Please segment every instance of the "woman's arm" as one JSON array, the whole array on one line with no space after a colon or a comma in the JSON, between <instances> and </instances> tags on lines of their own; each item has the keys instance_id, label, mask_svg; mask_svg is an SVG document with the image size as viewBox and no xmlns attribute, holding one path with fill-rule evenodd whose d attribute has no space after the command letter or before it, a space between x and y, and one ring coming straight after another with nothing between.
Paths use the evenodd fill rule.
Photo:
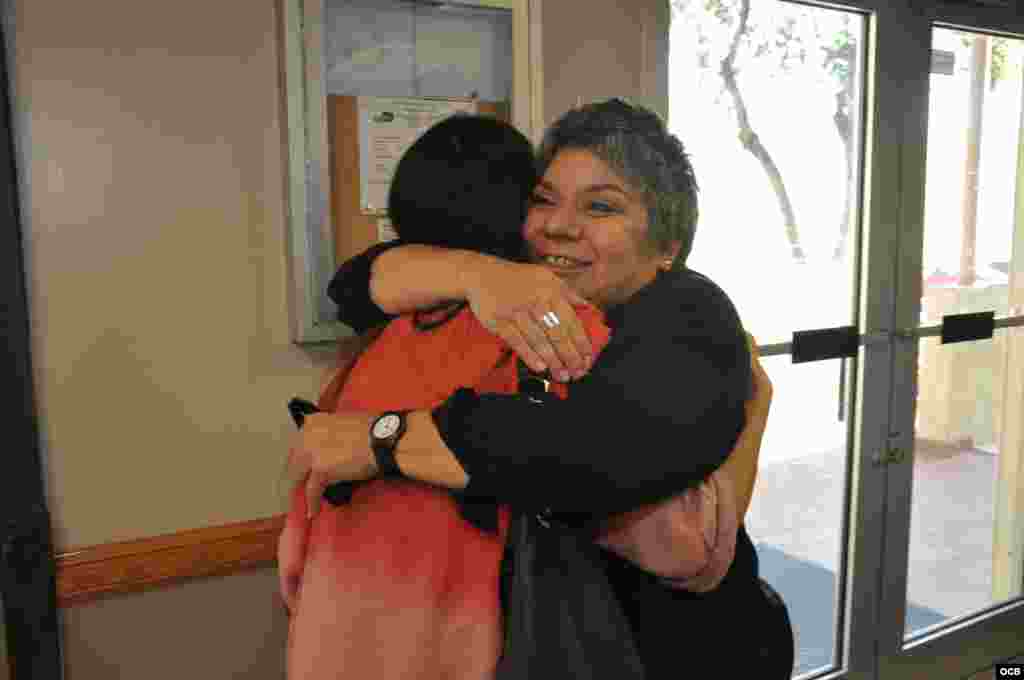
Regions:
<instances>
[{"instance_id":1,"label":"woman's arm","mask_svg":"<svg viewBox=\"0 0 1024 680\"><path fill-rule=\"evenodd\" d=\"M383 253L393 248L402 247L401 241L392 241L374 245L358 255L350 258L343 263L333 277L327 288L327 295L337 306L337 319L352 328L358 335L372 327L385 324L395 317L378 307L371 298L369 289L373 263Z\"/></svg>"},{"instance_id":2,"label":"woman's arm","mask_svg":"<svg viewBox=\"0 0 1024 680\"><path fill-rule=\"evenodd\" d=\"M501 262L498 258L475 252L422 245L408 244L382 253L373 260L369 282L369 294L372 301L386 313L399 314L425 308L450 300L468 300L468 272L485 268L489 264Z\"/></svg>"},{"instance_id":3,"label":"woman's arm","mask_svg":"<svg viewBox=\"0 0 1024 680\"><path fill-rule=\"evenodd\" d=\"M460 390L430 417L423 412L410 415L409 428L395 451L398 464L407 476L523 507L595 515L616 514L669 497L700 482L724 462L743 426L743 396L749 393L750 359L736 320L723 324L722 309L707 304L708 290L674 308L659 298L631 308L625 328L616 330L589 376L575 384L567 401L550 396L542 405L520 395L479 395L468 389ZM315 504L322 488L333 481L368 479L375 471L368 443L371 414L346 414L310 416L292 455L298 467L311 470L310 500ZM693 454L682 456L670 453L684 443Z\"/></svg>"},{"instance_id":4,"label":"woman's arm","mask_svg":"<svg viewBox=\"0 0 1024 680\"><path fill-rule=\"evenodd\" d=\"M746 419L744 428L726 461L718 471L731 483L737 505L738 521L742 524L751 501L757 473L760 448L767 422L773 391L773 386L761 363L757 346L752 337L748 339L751 352L753 380L753 396L745 404Z\"/></svg>"},{"instance_id":5,"label":"woman's arm","mask_svg":"<svg viewBox=\"0 0 1024 680\"><path fill-rule=\"evenodd\" d=\"M588 304L545 267L508 261L475 252L393 242L378 245L345 262L332 280L327 293L339 308L339 319L359 332L389 319L392 315L422 309L450 300L466 300L481 323L501 338L536 371L551 370L553 378L565 382L583 375L592 362L592 347L571 305ZM540 319L553 311L561 323L554 328L547 328Z\"/></svg>"},{"instance_id":6,"label":"woman's arm","mask_svg":"<svg viewBox=\"0 0 1024 680\"><path fill-rule=\"evenodd\" d=\"M327 485L335 480L349 478L353 474L344 470L362 469L359 478L369 478L377 472L368 448L363 451L361 466L342 467L354 451L345 444L368 431L374 416L361 413L348 412L337 415L321 414L309 416L303 432L308 431L315 440L302 443L296 448L308 453L300 457L319 469L320 473L308 487L308 503L314 506ZM396 451L396 460L405 475L416 480L462 491L468 485L469 477L459 460L443 440L429 411L417 411L409 414L407 430ZM755 354L751 356L754 376L754 395L745 405L746 419L744 428L719 473L729 480L735 492L738 522L742 523L751 500L756 477L758 457L773 394L772 384L760 363L759 357ZM316 435L317 427L325 431Z\"/></svg>"}]
</instances>

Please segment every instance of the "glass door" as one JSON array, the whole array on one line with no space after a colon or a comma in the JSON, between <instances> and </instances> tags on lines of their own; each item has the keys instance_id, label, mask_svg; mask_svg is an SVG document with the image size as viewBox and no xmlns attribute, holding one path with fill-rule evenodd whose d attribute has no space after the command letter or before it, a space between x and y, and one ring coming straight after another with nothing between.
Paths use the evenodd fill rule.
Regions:
<instances>
[{"instance_id":1,"label":"glass door","mask_svg":"<svg viewBox=\"0 0 1024 680\"><path fill-rule=\"evenodd\" d=\"M919 40L907 43L907 61L922 63L929 45L930 68L912 89L926 114L909 125L904 160L904 200L893 371L892 434L888 466L883 598L880 622L881 678L963 677L1024 650L1023 552L1024 528L1024 400L1024 181L1021 131L1024 118L1024 22L997 8L958 12L935 9L916 18L912 30Z\"/></svg>"},{"instance_id":2,"label":"glass door","mask_svg":"<svg viewBox=\"0 0 1024 680\"><path fill-rule=\"evenodd\" d=\"M689 264L721 283L759 343L776 390L747 527L758 549L762 576L782 594L795 624L798 677L960 679L1024 650L1024 544L1024 241L1024 155L1020 152L1024 72L1024 23L998 1L962 4L958 14L944 2L850 0L842 3L775 0L673 0L669 63L669 125L690 151L701 190L701 220Z\"/></svg>"},{"instance_id":3,"label":"glass door","mask_svg":"<svg viewBox=\"0 0 1024 680\"><path fill-rule=\"evenodd\" d=\"M846 677L870 677L874 669L870 638L874 610L847 604L878 599L867 570L852 570L853 563L871 564L871 547L850 548L860 532L874 532L874 516L857 497L878 498L882 487L879 469L859 464L862 452L874 448L862 433L880 430L863 419L883 420L887 414L858 407L860 375L872 364L886 364L885 355L858 356L859 334L876 322L865 314L862 246L882 211L871 212L866 181L894 187L898 164L883 157L891 142L879 144L869 111L876 107L875 36L871 3L842 7L768 0L737 0L716 2L672 2L669 57L669 126L689 152L700 188L700 220L689 265L719 283L735 303L747 330L757 338L776 392L761 452L758 481L745 524L758 552L761 576L781 594L789 609L796 640L796 676L841 672ZM893 204L891 191L873 199L876 206Z\"/></svg>"}]
</instances>

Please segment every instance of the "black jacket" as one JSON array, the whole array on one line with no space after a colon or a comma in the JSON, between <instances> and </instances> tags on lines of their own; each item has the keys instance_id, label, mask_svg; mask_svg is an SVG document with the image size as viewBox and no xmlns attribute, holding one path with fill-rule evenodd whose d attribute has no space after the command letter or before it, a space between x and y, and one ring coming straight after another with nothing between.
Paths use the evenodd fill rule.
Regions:
<instances>
[{"instance_id":1,"label":"black jacket","mask_svg":"<svg viewBox=\"0 0 1024 680\"><path fill-rule=\"evenodd\" d=\"M693 271L662 273L627 302L605 311L612 338L586 377L571 384L567 401L551 397L541 406L522 395L477 394L471 389L459 390L433 413L441 435L470 477L466 496L491 499L524 510L547 510L568 523L599 519L667 498L699 483L724 462L744 425L744 404L751 392L750 355L738 314L725 293L709 279ZM714 659L721 664L763 652L767 626L792 648L792 631L779 629L778 609L772 610L759 583L757 557L745 528L740 527L734 564L717 590L701 595L666 588L652 575L608 551L603 552L609 577L633 628L638 650L651 678L677 677L693 664L680 649L705 650L707 657L728 648L730 657ZM332 281L328 293L339 306L339 319L359 332L391 318L370 301L369 284L371 261L390 246L385 243L345 263ZM740 632L741 624L752 627L747 636Z\"/></svg>"}]
</instances>

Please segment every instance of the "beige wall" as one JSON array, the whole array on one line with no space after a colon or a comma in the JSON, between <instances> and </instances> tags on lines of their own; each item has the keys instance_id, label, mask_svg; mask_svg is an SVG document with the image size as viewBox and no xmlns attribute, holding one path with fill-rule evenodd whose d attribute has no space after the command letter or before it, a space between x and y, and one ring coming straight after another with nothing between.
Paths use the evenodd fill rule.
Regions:
<instances>
[{"instance_id":1,"label":"beige wall","mask_svg":"<svg viewBox=\"0 0 1024 680\"><path fill-rule=\"evenodd\" d=\"M667 71L669 7L668 0L633 0L626 2L611 0L578 1L574 0L544 0L542 7L544 89L544 123L549 124L565 111L578 103L620 96L650 107L667 117L668 99L668 75Z\"/></svg>"},{"instance_id":2,"label":"beige wall","mask_svg":"<svg viewBox=\"0 0 1024 680\"><path fill-rule=\"evenodd\" d=\"M16 123L26 184L26 240L35 363L50 495L58 547L94 544L271 515L281 508L277 487L290 424L282 404L295 393L311 393L325 361L289 343L280 88L276 41L277 19L274 0L231 0L217 3L19 0L14 6ZM544 4L545 106L548 122L577 100L622 95L651 100L660 89L640 68L664 63L649 45L643 57L639 35L652 36L660 0L626 4L588 1L584 19L576 2L548 2Z\"/></svg>"},{"instance_id":3,"label":"beige wall","mask_svg":"<svg viewBox=\"0 0 1024 680\"><path fill-rule=\"evenodd\" d=\"M289 343L281 130L275 8L272 0L157 2L22 0L14 4L16 124L27 187L25 219L34 358L49 492L58 548L139 537L272 515L281 507L276 488L290 426L284 404L294 393L310 393L317 380L317 361Z\"/></svg>"},{"instance_id":4,"label":"beige wall","mask_svg":"<svg viewBox=\"0 0 1024 680\"><path fill-rule=\"evenodd\" d=\"M328 357L294 347L289 340L284 177L275 0L226 0L207 2L17 0L7 4L14 57L15 122L24 184L26 247L35 367L49 498L58 550L270 516L282 510L278 487L290 425L283 403L294 394L312 394ZM280 657L287 623L275 601L273 570L259 570L227 578L203 580L148 593L117 596L65 611L66 662L69 678L197 677L281 678ZM665 63L656 55L641 56L640 32L624 28L644 23L647 37L653 35L655 0L627 4L608 0L582 2L547 1L544 14L545 106L548 122L577 100L624 94L645 102L668 88L641 73L644 64Z\"/></svg>"},{"instance_id":5,"label":"beige wall","mask_svg":"<svg viewBox=\"0 0 1024 680\"><path fill-rule=\"evenodd\" d=\"M279 603L274 600L276 575L273 569L263 569L221 578L199 579L184 584L142 594L117 595L84 607L69 609L64 615L63 642L67 680L248 680L279 679L284 677L284 642L287 631L287 619Z\"/></svg>"}]
</instances>

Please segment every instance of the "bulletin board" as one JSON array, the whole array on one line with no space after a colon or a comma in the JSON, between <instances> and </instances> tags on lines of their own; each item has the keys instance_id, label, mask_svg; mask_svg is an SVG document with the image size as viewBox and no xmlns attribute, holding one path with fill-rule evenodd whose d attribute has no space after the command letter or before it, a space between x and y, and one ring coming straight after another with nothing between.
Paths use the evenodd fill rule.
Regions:
<instances>
[{"instance_id":1,"label":"bulletin board","mask_svg":"<svg viewBox=\"0 0 1024 680\"><path fill-rule=\"evenodd\" d=\"M378 215L365 213L361 206L359 103L357 96L329 95L327 99L328 136L330 160L331 209L336 262L341 263L380 241L378 221L382 218ZM510 120L510 105L506 102L492 102L478 101L477 108L479 113L493 116L504 121Z\"/></svg>"}]
</instances>

